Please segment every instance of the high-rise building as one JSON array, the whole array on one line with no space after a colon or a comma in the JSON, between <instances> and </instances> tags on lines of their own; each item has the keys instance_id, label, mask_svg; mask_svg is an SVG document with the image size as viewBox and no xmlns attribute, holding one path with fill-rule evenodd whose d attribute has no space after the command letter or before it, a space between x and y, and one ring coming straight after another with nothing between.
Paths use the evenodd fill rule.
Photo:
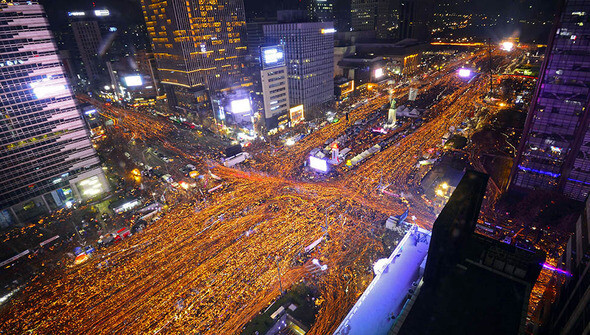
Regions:
<instances>
[{"instance_id":1,"label":"high-rise building","mask_svg":"<svg viewBox=\"0 0 590 335\"><path fill-rule=\"evenodd\" d=\"M566 335L583 334L590 323L590 199L587 199L583 212L575 225L574 233L569 239L566 245L565 250L558 264L558 270L553 273L562 278L564 282L557 294L554 304L549 308L548 317L544 324L543 334L559 334Z\"/></svg>"},{"instance_id":2,"label":"high-rise building","mask_svg":"<svg viewBox=\"0 0 590 335\"><path fill-rule=\"evenodd\" d=\"M590 88L585 83L590 81L590 44L585 42L585 36L590 35L590 25L586 24L590 16L590 2L582 1L565 0L548 43L547 51L527 117L522 137L510 176L510 187L514 189L538 189L558 191L573 199L581 201L586 198L590 189Z\"/></svg>"},{"instance_id":3,"label":"high-rise building","mask_svg":"<svg viewBox=\"0 0 590 335\"><path fill-rule=\"evenodd\" d=\"M71 11L67 12L68 18L68 24L73 34L63 34L61 40L66 50L71 49L73 52L72 57L78 62L75 66L78 72L74 84L79 84L83 86L92 85L93 88L101 87L105 84L109 83L109 76L106 63L110 61L115 61L127 55L130 46L119 40L119 28L123 25L120 21L118 22L113 19L108 9L94 9L85 11ZM143 40L136 36L138 40Z\"/></svg>"},{"instance_id":4,"label":"high-rise building","mask_svg":"<svg viewBox=\"0 0 590 335\"><path fill-rule=\"evenodd\" d=\"M265 125L268 132L279 127L286 127L289 121L289 111L290 107L289 100L289 91L287 75L287 68L285 61L284 51L282 45L276 45L261 47L261 62L262 70L260 71L264 110Z\"/></svg>"},{"instance_id":5,"label":"high-rise building","mask_svg":"<svg viewBox=\"0 0 590 335\"><path fill-rule=\"evenodd\" d=\"M184 0L141 0L142 8L161 81L173 105L192 111L198 111L199 107L195 100L201 93L204 87L212 93L239 87L243 82L243 63L247 54L246 39L246 26L243 0L210 1Z\"/></svg>"},{"instance_id":6,"label":"high-rise building","mask_svg":"<svg viewBox=\"0 0 590 335\"><path fill-rule=\"evenodd\" d=\"M15 1L0 4L0 26L4 27L0 40L0 178L0 226L6 226L19 221L24 221L48 211L62 207L68 203L93 197L108 189L108 184L101 169L99 160L88 137L88 131L74 100L73 95L58 56L57 50L42 6L33 1Z\"/></svg>"},{"instance_id":7,"label":"high-rise building","mask_svg":"<svg viewBox=\"0 0 590 335\"><path fill-rule=\"evenodd\" d=\"M252 20L247 22L247 40L248 52L253 62L253 63L260 64L260 47L265 44L264 32L263 31L263 26L269 24L274 24L278 22L268 19L264 18L257 20Z\"/></svg>"},{"instance_id":8,"label":"high-rise building","mask_svg":"<svg viewBox=\"0 0 590 335\"><path fill-rule=\"evenodd\" d=\"M351 27L353 31L371 31L375 30L376 26L377 4L378 0L351 0Z\"/></svg>"},{"instance_id":9,"label":"high-rise building","mask_svg":"<svg viewBox=\"0 0 590 335\"><path fill-rule=\"evenodd\" d=\"M432 0L400 0L399 7L399 16L398 39L404 39L409 38L416 39L420 41L428 41L430 37L429 25L430 16L433 4Z\"/></svg>"},{"instance_id":10,"label":"high-rise building","mask_svg":"<svg viewBox=\"0 0 590 335\"><path fill-rule=\"evenodd\" d=\"M387 39L396 37L398 9L398 1L378 0L351 0L351 25L353 31L375 31L376 37L382 39Z\"/></svg>"},{"instance_id":11,"label":"high-rise building","mask_svg":"<svg viewBox=\"0 0 590 335\"><path fill-rule=\"evenodd\" d=\"M347 32L351 30L351 0L335 0L334 7L334 25L335 29L339 32Z\"/></svg>"},{"instance_id":12,"label":"high-rise building","mask_svg":"<svg viewBox=\"0 0 590 335\"><path fill-rule=\"evenodd\" d=\"M290 106L303 104L306 114L318 112L333 100L334 92L333 78L334 74L334 29L331 22L304 22L300 23L282 23L263 26L266 42L283 45L287 64Z\"/></svg>"},{"instance_id":13,"label":"high-rise building","mask_svg":"<svg viewBox=\"0 0 590 335\"><path fill-rule=\"evenodd\" d=\"M146 50L137 50L135 54L135 61L137 65L137 69L140 74L147 79L146 84L146 89L153 91L153 95L158 95L158 87L159 85L155 70L156 67L154 55Z\"/></svg>"},{"instance_id":14,"label":"high-rise building","mask_svg":"<svg viewBox=\"0 0 590 335\"><path fill-rule=\"evenodd\" d=\"M311 14L313 18L320 22L334 22L335 20L334 9L335 11L335 0L311 0L309 4Z\"/></svg>"},{"instance_id":15,"label":"high-rise building","mask_svg":"<svg viewBox=\"0 0 590 335\"><path fill-rule=\"evenodd\" d=\"M83 65L86 77L91 83L97 81L105 70L104 67L99 57L99 49L101 44L102 38L98 23L96 20L81 20L71 22L71 26L73 31L78 53Z\"/></svg>"},{"instance_id":16,"label":"high-rise building","mask_svg":"<svg viewBox=\"0 0 590 335\"><path fill-rule=\"evenodd\" d=\"M377 12L375 24L376 33L376 37L380 39L392 39L396 37L398 26L398 2L396 1L379 0L377 3Z\"/></svg>"}]
</instances>

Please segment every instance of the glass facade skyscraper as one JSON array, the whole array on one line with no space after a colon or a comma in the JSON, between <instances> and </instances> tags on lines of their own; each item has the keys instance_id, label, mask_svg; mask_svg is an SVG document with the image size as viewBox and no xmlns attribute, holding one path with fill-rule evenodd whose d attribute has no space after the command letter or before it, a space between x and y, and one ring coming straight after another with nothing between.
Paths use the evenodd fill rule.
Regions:
<instances>
[{"instance_id":1,"label":"glass facade skyscraper","mask_svg":"<svg viewBox=\"0 0 590 335\"><path fill-rule=\"evenodd\" d=\"M573 199L584 200L590 189L590 133L589 129L590 111L590 1L565 0L550 39L547 52L527 118L523 135L511 173L510 187L515 188L552 190L560 192Z\"/></svg>"},{"instance_id":2,"label":"glass facade skyscraper","mask_svg":"<svg viewBox=\"0 0 590 335\"><path fill-rule=\"evenodd\" d=\"M332 22L304 22L300 23L283 23L263 26L264 35L267 42L283 45L284 49L287 68L290 105L295 106L303 104L306 112L317 112L324 105L332 101L334 94L334 30Z\"/></svg>"},{"instance_id":3,"label":"glass facade skyscraper","mask_svg":"<svg viewBox=\"0 0 590 335\"><path fill-rule=\"evenodd\" d=\"M89 133L74 100L73 94L65 77L63 67L59 60L56 47L42 6L33 1L15 1L0 4L0 222L0 226L5 227L13 223L26 220L48 211L64 206L70 201L85 200L107 190L108 186L95 151L89 139Z\"/></svg>"}]
</instances>

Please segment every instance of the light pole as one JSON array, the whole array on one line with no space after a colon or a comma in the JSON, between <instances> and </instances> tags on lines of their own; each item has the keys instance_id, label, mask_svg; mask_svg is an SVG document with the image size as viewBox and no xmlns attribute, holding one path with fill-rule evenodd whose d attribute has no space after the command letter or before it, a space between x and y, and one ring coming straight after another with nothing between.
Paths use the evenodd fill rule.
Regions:
<instances>
[{"instance_id":1,"label":"light pole","mask_svg":"<svg viewBox=\"0 0 590 335\"><path fill-rule=\"evenodd\" d=\"M488 48L489 66L490 84L490 89L489 94L490 98L492 97L493 87L493 81L492 66L492 62L491 43L491 38L488 38Z\"/></svg>"},{"instance_id":2,"label":"light pole","mask_svg":"<svg viewBox=\"0 0 590 335\"><path fill-rule=\"evenodd\" d=\"M278 255L276 259L278 275L279 282L279 286L281 295L285 292L283 292L282 283L281 275L280 271L279 260Z\"/></svg>"}]
</instances>

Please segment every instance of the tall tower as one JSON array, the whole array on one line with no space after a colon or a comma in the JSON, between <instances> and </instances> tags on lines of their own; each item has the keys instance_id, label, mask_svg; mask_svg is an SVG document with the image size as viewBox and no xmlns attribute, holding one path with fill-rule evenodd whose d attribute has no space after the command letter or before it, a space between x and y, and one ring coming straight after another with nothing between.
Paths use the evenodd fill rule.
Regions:
<instances>
[{"instance_id":1,"label":"tall tower","mask_svg":"<svg viewBox=\"0 0 590 335\"><path fill-rule=\"evenodd\" d=\"M309 4L309 10L313 17L320 22L335 22L335 12L334 14L335 6L335 0L311 0Z\"/></svg>"},{"instance_id":2,"label":"tall tower","mask_svg":"<svg viewBox=\"0 0 590 335\"><path fill-rule=\"evenodd\" d=\"M243 63L247 54L245 14L243 0L225 0L213 1L191 0L141 0L144 17L157 65L160 78L168 94L175 94L170 99L188 110L197 110L196 93L206 87L212 93L239 87L243 82Z\"/></svg>"},{"instance_id":3,"label":"tall tower","mask_svg":"<svg viewBox=\"0 0 590 335\"><path fill-rule=\"evenodd\" d=\"M382 39L393 38L397 27L398 7L397 9L398 1L380 0L351 0L351 23L353 31L375 31L375 37Z\"/></svg>"},{"instance_id":4,"label":"tall tower","mask_svg":"<svg viewBox=\"0 0 590 335\"><path fill-rule=\"evenodd\" d=\"M328 103L333 100L334 92L334 29L331 22L303 22L299 23L282 23L263 26L265 38L269 43L283 44L287 68L290 105L295 106L303 104L305 112L317 112Z\"/></svg>"},{"instance_id":5,"label":"tall tower","mask_svg":"<svg viewBox=\"0 0 590 335\"><path fill-rule=\"evenodd\" d=\"M368 31L375 30L376 26L377 6L378 0L351 0L351 27L353 31Z\"/></svg>"},{"instance_id":6,"label":"tall tower","mask_svg":"<svg viewBox=\"0 0 590 335\"><path fill-rule=\"evenodd\" d=\"M515 160L512 168L509 187L515 188L553 190L560 192L569 197L581 201L585 199L590 189L590 88L587 83L590 82L590 45L584 40L590 33L590 27L587 23L590 18L590 2L565 0L548 43L547 52L539 77Z\"/></svg>"},{"instance_id":7,"label":"tall tower","mask_svg":"<svg viewBox=\"0 0 590 335\"><path fill-rule=\"evenodd\" d=\"M102 38L98 23L96 20L77 20L71 22L71 25L76 43L77 49L85 71L86 77L91 83L95 83L104 71L104 64L99 59L99 50ZM69 16L73 18L78 16Z\"/></svg>"},{"instance_id":8,"label":"tall tower","mask_svg":"<svg viewBox=\"0 0 590 335\"><path fill-rule=\"evenodd\" d=\"M99 160L88 137L89 133L74 100L73 95L58 56L57 50L42 6L33 1L14 1L0 4L0 26L4 27L4 33L0 35L0 129L0 218L0 226L4 227L16 222L27 220L75 201L88 199L108 190L108 184L101 169Z\"/></svg>"},{"instance_id":9,"label":"tall tower","mask_svg":"<svg viewBox=\"0 0 590 335\"><path fill-rule=\"evenodd\" d=\"M422 41L428 41L430 37L430 33L428 27L430 19L433 2L432 0L400 0L399 5L399 19L398 38L403 39L410 38Z\"/></svg>"}]
</instances>

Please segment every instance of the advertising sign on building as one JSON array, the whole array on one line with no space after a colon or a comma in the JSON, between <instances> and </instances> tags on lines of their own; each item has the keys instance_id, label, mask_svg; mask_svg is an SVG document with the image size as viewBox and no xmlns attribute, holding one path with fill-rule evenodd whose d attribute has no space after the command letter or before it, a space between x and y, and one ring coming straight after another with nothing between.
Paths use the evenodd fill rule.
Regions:
<instances>
[{"instance_id":1,"label":"advertising sign on building","mask_svg":"<svg viewBox=\"0 0 590 335\"><path fill-rule=\"evenodd\" d=\"M292 126L301 122L304 120L304 113L303 104L290 108L289 113L290 118Z\"/></svg>"},{"instance_id":2,"label":"advertising sign on building","mask_svg":"<svg viewBox=\"0 0 590 335\"><path fill-rule=\"evenodd\" d=\"M267 69L271 68L278 67L285 65L285 60L283 46L281 45L271 46L261 47L261 57L262 65L263 69Z\"/></svg>"}]
</instances>

